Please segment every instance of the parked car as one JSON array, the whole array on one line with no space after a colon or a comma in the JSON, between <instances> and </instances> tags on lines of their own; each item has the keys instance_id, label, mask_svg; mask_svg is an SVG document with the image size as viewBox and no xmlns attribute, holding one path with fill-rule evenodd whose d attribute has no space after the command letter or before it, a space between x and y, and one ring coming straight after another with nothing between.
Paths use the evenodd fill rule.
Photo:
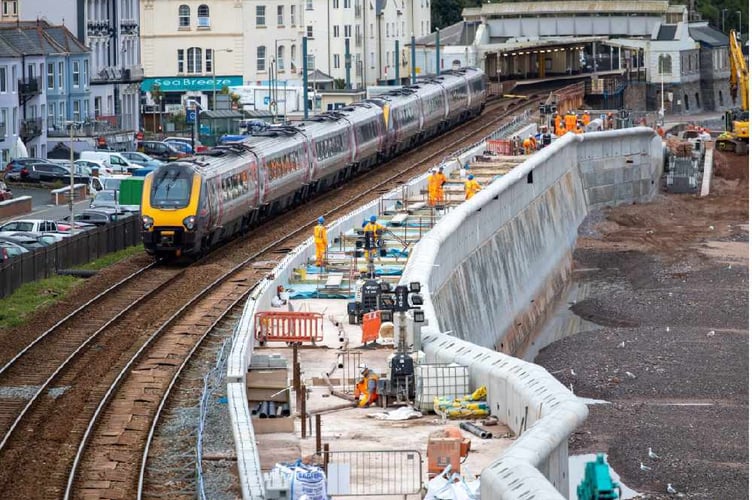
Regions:
<instances>
[{"instance_id":1,"label":"parked car","mask_svg":"<svg viewBox=\"0 0 752 500\"><path fill-rule=\"evenodd\" d=\"M4 178L8 181L21 181L25 171L28 172L27 166L34 163L49 163L48 160L36 158L23 157L25 158L17 158L6 164L4 171Z\"/></svg>"},{"instance_id":2,"label":"parked car","mask_svg":"<svg viewBox=\"0 0 752 500\"><path fill-rule=\"evenodd\" d=\"M61 182L65 184L69 184L71 180L71 173L69 169L65 167L51 163L32 163L26 167L28 171L26 175L22 175L22 180L26 180L32 182ZM89 176L77 175L74 173L73 179L74 183L89 184Z\"/></svg>"},{"instance_id":3,"label":"parked car","mask_svg":"<svg viewBox=\"0 0 752 500\"><path fill-rule=\"evenodd\" d=\"M10 188L9 189L5 182L1 181L0 182L0 201L4 201L9 200L13 198L13 194Z\"/></svg>"},{"instance_id":4,"label":"parked car","mask_svg":"<svg viewBox=\"0 0 752 500\"><path fill-rule=\"evenodd\" d=\"M190 137L171 136L164 139L162 139L166 142L181 142L188 145L195 149L196 152L200 152L209 149L201 143L197 138L194 138L192 142Z\"/></svg>"},{"instance_id":5,"label":"parked car","mask_svg":"<svg viewBox=\"0 0 752 500\"><path fill-rule=\"evenodd\" d=\"M153 158L147 154L136 151L126 152L120 153L131 162L139 165L142 167L153 167L155 168L162 165L164 162L160 160Z\"/></svg>"},{"instance_id":6,"label":"parked car","mask_svg":"<svg viewBox=\"0 0 752 500\"><path fill-rule=\"evenodd\" d=\"M0 233L17 232L54 232L65 231L61 229L56 222L52 220L34 219L19 219L8 222L0 227Z\"/></svg>"},{"instance_id":7,"label":"parked car","mask_svg":"<svg viewBox=\"0 0 752 500\"><path fill-rule=\"evenodd\" d=\"M80 166L89 170L93 174L96 169L98 174L100 176L110 175L113 174L113 170L109 165L104 162L100 160L92 160L80 159L73 162L77 167Z\"/></svg>"},{"instance_id":8,"label":"parked car","mask_svg":"<svg viewBox=\"0 0 752 500\"><path fill-rule=\"evenodd\" d=\"M26 232L19 232L17 233L0 233L0 238L4 236L11 236L22 235L27 237L36 239L39 242L46 246L52 245L65 239L66 235L59 233Z\"/></svg>"},{"instance_id":9,"label":"parked car","mask_svg":"<svg viewBox=\"0 0 752 500\"><path fill-rule=\"evenodd\" d=\"M16 256L29 252L29 250L15 243L8 241L0 241L0 262Z\"/></svg>"},{"instance_id":10,"label":"parked car","mask_svg":"<svg viewBox=\"0 0 752 500\"><path fill-rule=\"evenodd\" d=\"M78 224L85 224L95 226L102 226L118 220L128 215L114 209L106 208L99 208L97 209L87 209L80 213L74 215L74 220Z\"/></svg>"},{"instance_id":11,"label":"parked car","mask_svg":"<svg viewBox=\"0 0 752 500\"><path fill-rule=\"evenodd\" d=\"M85 160L93 160L100 161L109 166L113 172L126 173L136 166L129 162L120 152L104 151L99 150L97 151L82 151L80 154L80 159Z\"/></svg>"},{"instance_id":12,"label":"parked car","mask_svg":"<svg viewBox=\"0 0 752 500\"><path fill-rule=\"evenodd\" d=\"M96 193L92 199L89 206L89 209L110 208L120 212L120 207L118 203L118 190L105 189Z\"/></svg>"},{"instance_id":13,"label":"parked car","mask_svg":"<svg viewBox=\"0 0 752 500\"><path fill-rule=\"evenodd\" d=\"M183 141L170 140L166 140L162 142L168 144L177 150L188 155L195 153L190 143L183 142Z\"/></svg>"},{"instance_id":14,"label":"parked car","mask_svg":"<svg viewBox=\"0 0 752 500\"><path fill-rule=\"evenodd\" d=\"M139 141L137 144L137 151L147 154L152 157L164 161L173 161L185 156L187 155L181 152L171 145L167 143L158 141Z\"/></svg>"},{"instance_id":15,"label":"parked car","mask_svg":"<svg viewBox=\"0 0 752 500\"><path fill-rule=\"evenodd\" d=\"M22 232L20 233L0 233L0 241L9 241L16 244L20 245L29 250L33 250L47 246L32 236L29 236Z\"/></svg>"}]
</instances>

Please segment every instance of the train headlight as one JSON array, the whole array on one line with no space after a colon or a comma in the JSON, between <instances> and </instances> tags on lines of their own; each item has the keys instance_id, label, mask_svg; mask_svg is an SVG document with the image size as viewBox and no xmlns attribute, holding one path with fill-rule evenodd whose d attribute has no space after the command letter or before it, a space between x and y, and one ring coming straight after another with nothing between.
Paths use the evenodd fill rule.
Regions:
<instances>
[{"instance_id":1,"label":"train headlight","mask_svg":"<svg viewBox=\"0 0 752 500\"><path fill-rule=\"evenodd\" d=\"M188 217L187 217L183 220L183 224L186 229L190 231L194 230L196 226L196 220L195 216L190 216Z\"/></svg>"},{"instance_id":2,"label":"train headlight","mask_svg":"<svg viewBox=\"0 0 752 500\"><path fill-rule=\"evenodd\" d=\"M152 228L154 221L152 217L145 215L143 216L142 217L142 225L144 230L149 230Z\"/></svg>"}]
</instances>

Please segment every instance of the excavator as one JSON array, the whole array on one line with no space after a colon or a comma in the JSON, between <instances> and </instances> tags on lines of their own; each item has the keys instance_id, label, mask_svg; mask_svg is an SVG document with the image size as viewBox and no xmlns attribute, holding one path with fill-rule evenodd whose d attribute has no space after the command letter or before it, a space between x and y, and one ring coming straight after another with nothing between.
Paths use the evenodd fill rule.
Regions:
<instances>
[{"instance_id":1,"label":"excavator","mask_svg":"<svg viewBox=\"0 0 752 500\"><path fill-rule=\"evenodd\" d=\"M739 106L725 112L725 131L716 139L716 149L720 151L732 151L738 154L748 154L749 138L749 91L748 70L735 29L731 30L729 36L730 80L729 80L732 99L735 105L738 97Z\"/></svg>"}]
</instances>

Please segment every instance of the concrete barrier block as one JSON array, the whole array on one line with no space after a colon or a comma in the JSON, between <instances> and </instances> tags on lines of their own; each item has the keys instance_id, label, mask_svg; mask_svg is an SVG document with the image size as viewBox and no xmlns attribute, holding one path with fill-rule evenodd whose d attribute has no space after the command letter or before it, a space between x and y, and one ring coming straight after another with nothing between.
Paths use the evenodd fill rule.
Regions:
<instances>
[{"instance_id":1,"label":"concrete barrier block","mask_svg":"<svg viewBox=\"0 0 752 500\"><path fill-rule=\"evenodd\" d=\"M29 196L23 196L0 202L0 219L3 219L15 217L26 214L31 213L32 209L32 198Z\"/></svg>"}]
</instances>

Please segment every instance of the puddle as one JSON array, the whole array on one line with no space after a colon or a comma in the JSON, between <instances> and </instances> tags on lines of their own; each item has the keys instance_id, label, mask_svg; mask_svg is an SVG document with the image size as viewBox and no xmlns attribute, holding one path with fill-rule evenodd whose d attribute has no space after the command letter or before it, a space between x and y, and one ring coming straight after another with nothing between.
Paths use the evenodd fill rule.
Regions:
<instances>
[{"instance_id":1,"label":"puddle","mask_svg":"<svg viewBox=\"0 0 752 500\"><path fill-rule=\"evenodd\" d=\"M577 499L577 486L582 482L585 471L586 463L596 461L596 454L586 454L570 456L568 460L570 481L569 486L569 499ZM622 491L621 499L641 498L642 495L626 486L619 480L620 476L609 466L609 470L610 476L615 483L618 483ZM606 463L608 463L608 455L603 453Z\"/></svg>"}]
</instances>

